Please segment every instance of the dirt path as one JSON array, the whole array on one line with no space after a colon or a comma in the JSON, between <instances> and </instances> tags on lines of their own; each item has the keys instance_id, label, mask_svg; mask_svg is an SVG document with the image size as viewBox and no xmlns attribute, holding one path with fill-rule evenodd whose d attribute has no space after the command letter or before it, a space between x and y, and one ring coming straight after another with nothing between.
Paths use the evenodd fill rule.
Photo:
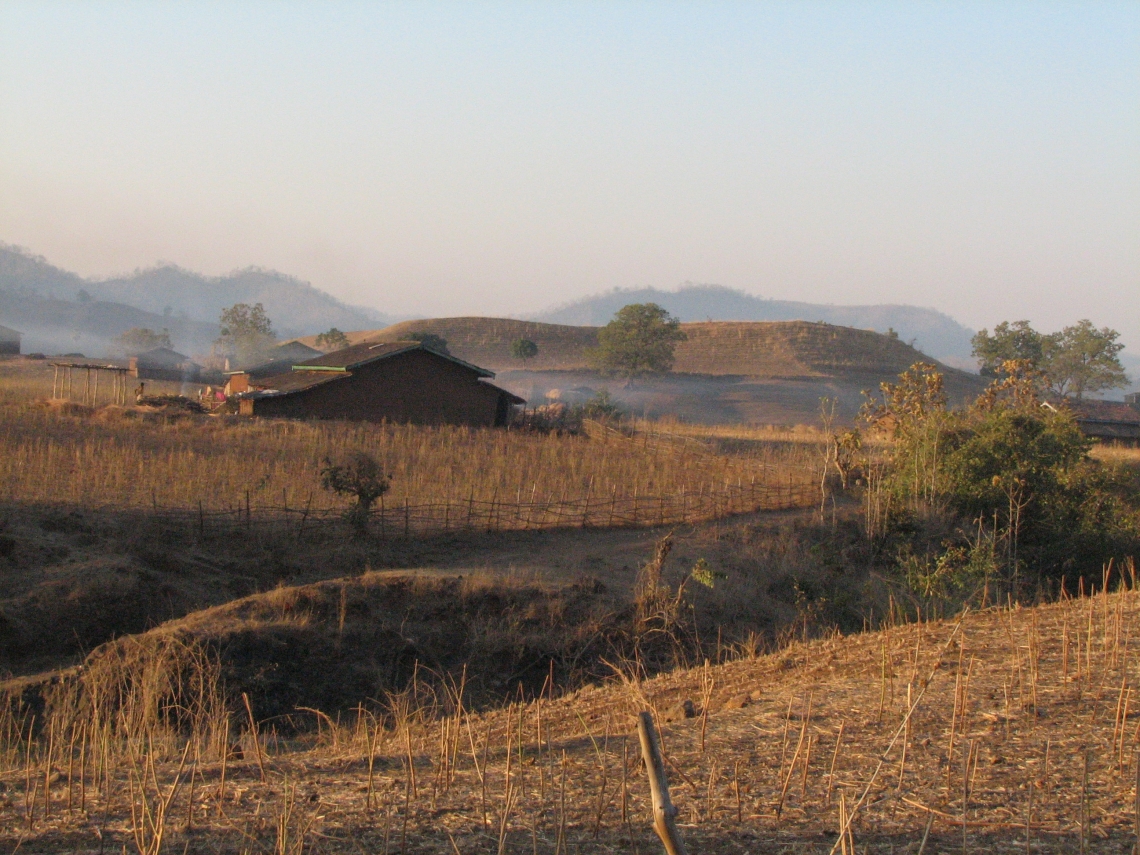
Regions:
<instances>
[{"instance_id":1,"label":"dirt path","mask_svg":"<svg viewBox=\"0 0 1140 855\"><path fill-rule=\"evenodd\" d=\"M629 592L639 568L651 555L656 541L671 532L674 538L673 561L682 564L695 562L709 545L735 529L759 525L777 525L811 518L814 511L807 509L742 514L719 521L672 527L593 529L571 529L468 535L458 540L422 541L411 546L407 561L384 568L384 572L390 574L501 576L531 582L565 583L586 578L598 578L611 590Z\"/></svg>"}]
</instances>

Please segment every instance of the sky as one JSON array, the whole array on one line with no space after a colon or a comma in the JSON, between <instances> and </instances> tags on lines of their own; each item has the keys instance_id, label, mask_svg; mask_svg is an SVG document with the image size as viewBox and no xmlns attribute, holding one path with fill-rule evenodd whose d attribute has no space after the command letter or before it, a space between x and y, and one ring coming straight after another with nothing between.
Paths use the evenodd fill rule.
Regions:
<instances>
[{"instance_id":1,"label":"sky","mask_svg":"<svg viewBox=\"0 0 1140 855\"><path fill-rule=\"evenodd\" d=\"M1140 3L864 2L426 2L0 2L0 238L86 276L105 276L166 262L214 275L256 264L298 276L346 301L393 313L429 315L521 315L614 287L717 283L766 297L834 303L908 303L941 309L975 329L1022 317L1049 331L1084 317L1119 330L1132 353L1140 350Z\"/></svg>"}]
</instances>

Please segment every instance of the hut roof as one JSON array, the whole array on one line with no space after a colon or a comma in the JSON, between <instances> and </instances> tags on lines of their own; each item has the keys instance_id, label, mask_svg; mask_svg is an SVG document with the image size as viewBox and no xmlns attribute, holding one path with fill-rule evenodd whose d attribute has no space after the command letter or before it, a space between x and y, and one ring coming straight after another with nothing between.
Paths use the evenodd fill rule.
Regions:
<instances>
[{"instance_id":1,"label":"hut roof","mask_svg":"<svg viewBox=\"0 0 1140 855\"><path fill-rule=\"evenodd\" d=\"M278 345L270 349L266 355L268 362L289 360L296 362L321 356L323 351L308 346L298 341L290 341Z\"/></svg>"},{"instance_id":2,"label":"hut roof","mask_svg":"<svg viewBox=\"0 0 1140 855\"><path fill-rule=\"evenodd\" d=\"M1112 401L1095 400L1069 401L1070 407L1077 421L1132 423L1140 423L1140 409L1131 404Z\"/></svg>"},{"instance_id":3,"label":"hut roof","mask_svg":"<svg viewBox=\"0 0 1140 855\"><path fill-rule=\"evenodd\" d=\"M259 390L240 394L243 397L268 397L296 392L334 381L344 379L352 375L346 372L308 372L291 371L258 379Z\"/></svg>"},{"instance_id":4,"label":"hut roof","mask_svg":"<svg viewBox=\"0 0 1140 855\"><path fill-rule=\"evenodd\" d=\"M0 338L7 339L12 339L21 337L22 333L14 329L1 325L0 326Z\"/></svg>"},{"instance_id":5,"label":"hut roof","mask_svg":"<svg viewBox=\"0 0 1140 855\"><path fill-rule=\"evenodd\" d=\"M400 341L381 343L362 343L308 360L293 366L298 371L339 369L346 370L412 350L423 349L468 369L481 377L494 378L494 372L474 365L451 355L441 353L416 341Z\"/></svg>"},{"instance_id":6,"label":"hut roof","mask_svg":"<svg viewBox=\"0 0 1140 855\"><path fill-rule=\"evenodd\" d=\"M451 356L444 354L413 341L375 344L360 344L292 366L293 370L275 375L258 378L259 390L243 393L240 397L260 398L287 395L337 380L351 377L353 369L407 352L420 349L469 369L480 380L494 378L494 373ZM504 390L498 390L509 396L513 404L524 404L525 400Z\"/></svg>"},{"instance_id":7,"label":"hut roof","mask_svg":"<svg viewBox=\"0 0 1140 855\"><path fill-rule=\"evenodd\" d=\"M137 354L137 358L140 363L148 365L167 365L171 366L180 365L189 361L188 357L169 348L165 347L160 347Z\"/></svg>"}]
</instances>

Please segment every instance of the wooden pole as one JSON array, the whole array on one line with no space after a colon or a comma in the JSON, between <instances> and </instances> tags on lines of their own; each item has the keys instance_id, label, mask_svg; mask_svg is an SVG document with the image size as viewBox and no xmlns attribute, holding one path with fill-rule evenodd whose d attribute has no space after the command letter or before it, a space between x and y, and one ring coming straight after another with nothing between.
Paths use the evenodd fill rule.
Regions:
<instances>
[{"instance_id":1,"label":"wooden pole","mask_svg":"<svg viewBox=\"0 0 1140 855\"><path fill-rule=\"evenodd\" d=\"M653 722L652 715L648 712L641 712L638 721L638 730L643 759L646 766L651 793L654 829L660 838L668 855L688 855L677 829L675 819L678 811L671 801L664 765L660 752L657 734Z\"/></svg>"}]
</instances>

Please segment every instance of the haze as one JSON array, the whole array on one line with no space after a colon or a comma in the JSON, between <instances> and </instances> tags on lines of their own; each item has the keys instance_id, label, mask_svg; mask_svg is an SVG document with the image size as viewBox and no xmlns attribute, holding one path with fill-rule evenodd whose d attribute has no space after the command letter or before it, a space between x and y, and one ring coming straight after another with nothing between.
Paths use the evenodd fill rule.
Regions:
<instances>
[{"instance_id":1,"label":"haze","mask_svg":"<svg viewBox=\"0 0 1140 855\"><path fill-rule=\"evenodd\" d=\"M0 241L21 245L86 275L106 275L166 261L215 275L253 264L297 275L345 300L395 313L520 315L614 286L718 283L765 296L834 303L908 303L935 307L976 328L1020 317L1052 330L1082 317L1118 328L1133 351L1140 344L1140 4L553 3L0 3Z\"/></svg>"}]
</instances>

